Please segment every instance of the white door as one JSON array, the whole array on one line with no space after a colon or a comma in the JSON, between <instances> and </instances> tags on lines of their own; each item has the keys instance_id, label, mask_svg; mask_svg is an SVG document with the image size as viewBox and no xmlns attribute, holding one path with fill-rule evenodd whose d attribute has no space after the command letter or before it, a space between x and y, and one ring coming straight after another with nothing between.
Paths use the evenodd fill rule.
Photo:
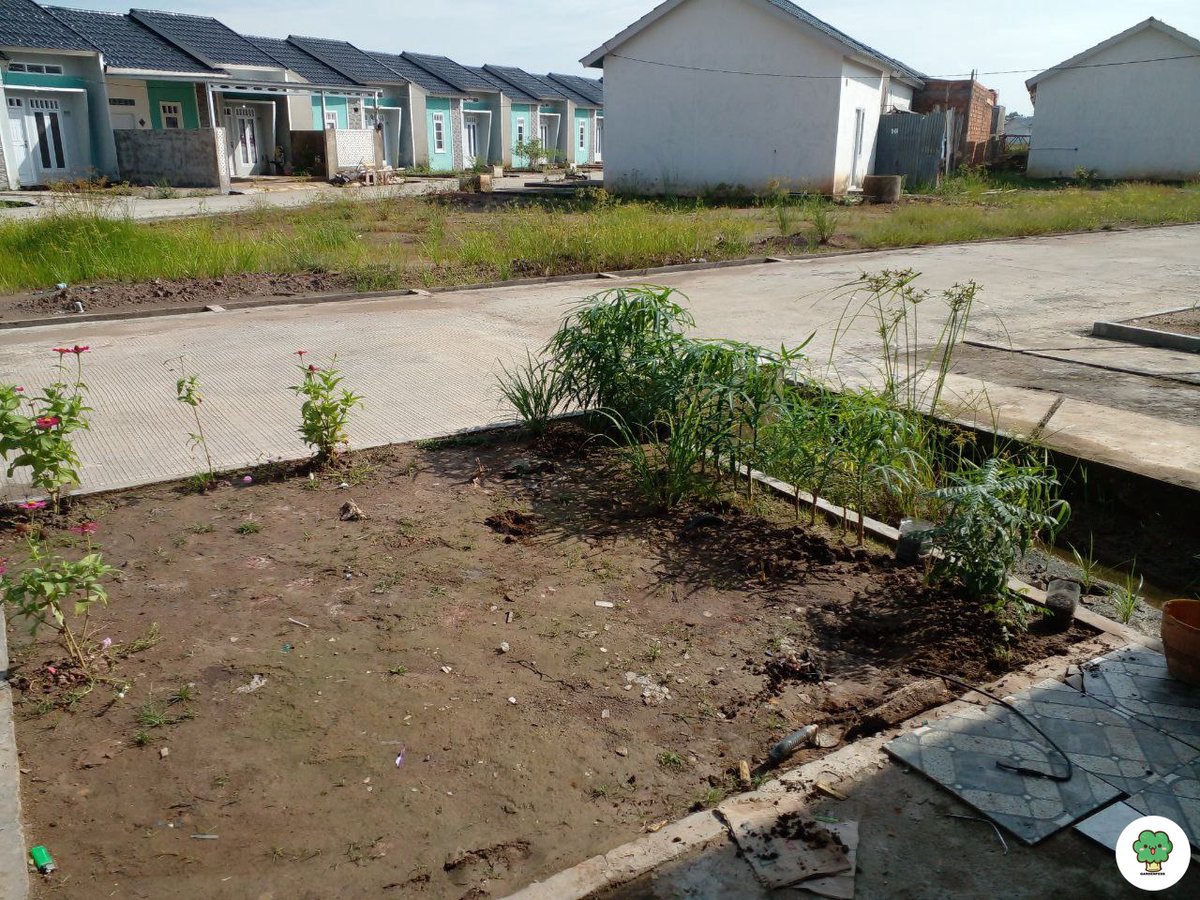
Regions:
<instances>
[{"instance_id":1,"label":"white door","mask_svg":"<svg viewBox=\"0 0 1200 900\"><path fill-rule=\"evenodd\" d=\"M113 130L133 130L137 127L135 114L127 112L110 113L111 122Z\"/></svg>"},{"instance_id":2,"label":"white door","mask_svg":"<svg viewBox=\"0 0 1200 900\"><path fill-rule=\"evenodd\" d=\"M602 139L604 118L597 116L595 130L595 149L594 158L597 163L602 162Z\"/></svg>"},{"instance_id":3,"label":"white door","mask_svg":"<svg viewBox=\"0 0 1200 900\"><path fill-rule=\"evenodd\" d=\"M253 107L244 106L240 107L226 107L225 112L226 127L228 131L233 175L243 177L253 174L259 160L259 127L257 111Z\"/></svg>"},{"instance_id":4,"label":"white door","mask_svg":"<svg viewBox=\"0 0 1200 900\"><path fill-rule=\"evenodd\" d=\"M857 108L855 116L855 125L851 179L851 187L857 188L861 187L864 173L863 171L862 158L864 147L865 117L865 109Z\"/></svg>"},{"instance_id":5,"label":"white door","mask_svg":"<svg viewBox=\"0 0 1200 900\"><path fill-rule=\"evenodd\" d=\"M9 97L8 105L9 126L15 158L15 168L18 180L21 185L31 185L36 183L37 179L29 146L26 128L24 98Z\"/></svg>"},{"instance_id":6,"label":"white door","mask_svg":"<svg viewBox=\"0 0 1200 900\"><path fill-rule=\"evenodd\" d=\"M27 111L26 133L31 140L27 142L38 176L36 180L43 182L60 178L66 175L68 163L65 151L63 126L59 101L53 99L31 98L26 101Z\"/></svg>"},{"instance_id":7,"label":"white door","mask_svg":"<svg viewBox=\"0 0 1200 900\"><path fill-rule=\"evenodd\" d=\"M478 153L478 129L477 122L472 119L464 121L464 168L470 169L475 166Z\"/></svg>"},{"instance_id":8,"label":"white door","mask_svg":"<svg viewBox=\"0 0 1200 900\"><path fill-rule=\"evenodd\" d=\"M549 124L545 122L541 122L539 128L539 140L543 149L548 150L553 149L550 145L550 133Z\"/></svg>"},{"instance_id":9,"label":"white door","mask_svg":"<svg viewBox=\"0 0 1200 900\"><path fill-rule=\"evenodd\" d=\"M399 161L399 146L401 134L401 117L399 108L389 107L376 110L367 110L366 115L366 123L368 127L378 129L383 136L384 152L384 162L394 168L400 168Z\"/></svg>"}]
</instances>

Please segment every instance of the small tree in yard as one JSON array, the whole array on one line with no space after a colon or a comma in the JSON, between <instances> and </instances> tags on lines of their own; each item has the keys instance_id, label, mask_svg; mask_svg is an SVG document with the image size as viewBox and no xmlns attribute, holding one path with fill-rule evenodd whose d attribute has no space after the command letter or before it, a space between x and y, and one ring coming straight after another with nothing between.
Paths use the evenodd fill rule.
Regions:
<instances>
[{"instance_id":1,"label":"small tree in yard","mask_svg":"<svg viewBox=\"0 0 1200 900\"><path fill-rule=\"evenodd\" d=\"M305 350L297 350L296 355L301 358L298 367L302 376L301 384L290 386L290 390L303 399L299 432L307 445L315 449L317 462L326 463L335 458L339 450L348 444L348 426L350 411L361 402L363 398L339 386L344 378L334 364L324 368L304 363Z\"/></svg>"}]
</instances>

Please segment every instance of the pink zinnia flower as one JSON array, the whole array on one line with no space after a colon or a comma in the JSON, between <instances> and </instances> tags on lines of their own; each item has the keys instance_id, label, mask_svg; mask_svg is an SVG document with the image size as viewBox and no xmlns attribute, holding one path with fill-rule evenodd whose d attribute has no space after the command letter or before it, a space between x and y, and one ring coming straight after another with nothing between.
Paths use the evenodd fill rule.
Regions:
<instances>
[{"instance_id":1,"label":"pink zinnia flower","mask_svg":"<svg viewBox=\"0 0 1200 900\"><path fill-rule=\"evenodd\" d=\"M66 354L72 352L70 348L60 347L52 348L52 352L56 352L61 356Z\"/></svg>"},{"instance_id":2,"label":"pink zinnia flower","mask_svg":"<svg viewBox=\"0 0 1200 900\"><path fill-rule=\"evenodd\" d=\"M308 373L316 373L320 371L319 367L310 364L308 367Z\"/></svg>"},{"instance_id":3,"label":"pink zinnia flower","mask_svg":"<svg viewBox=\"0 0 1200 900\"><path fill-rule=\"evenodd\" d=\"M306 350L300 349L293 353L301 358L309 352Z\"/></svg>"},{"instance_id":4,"label":"pink zinnia flower","mask_svg":"<svg viewBox=\"0 0 1200 900\"><path fill-rule=\"evenodd\" d=\"M79 355L90 350L90 346L86 345L80 346L81 345L76 345L68 351L76 355Z\"/></svg>"},{"instance_id":5,"label":"pink zinnia flower","mask_svg":"<svg viewBox=\"0 0 1200 900\"><path fill-rule=\"evenodd\" d=\"M70 528L71 531L82 535L90 535L95 534L98 530L98 524L92 520L88 522L85 522Z\"/></svg>"},{"instance_id":6,"label":"pink zinnia flower","mask_svg":"<svg viewBox=\"0 0 1200 900\"><path fill-rule=\"evenodd\" d=\"M19 508L30 511L44 508L47 506L47 502L43 500L27 500L18 504Z\"/></svg>"},{"instance_id":7,"label":"pink zinnia flower","mask_svg":"<svg viewBox=\"0 0 1200 900\"><path fill-rule=\"evenodd\" d=\"M37 427L46 430L54 427L60 424L61 420L58 416L42 416L34 420Z\"/></svg>"},{"instance_id":8,"label":"pink zinnia flower","mask_svg":"<svg viewBox=\"0 0 1200 900\"><path fill-rule=\"evenodd\" d=\"M14 389L16 393L23 393L26 389L22 386L18 386Z\"/></svg>"}]
</instances>

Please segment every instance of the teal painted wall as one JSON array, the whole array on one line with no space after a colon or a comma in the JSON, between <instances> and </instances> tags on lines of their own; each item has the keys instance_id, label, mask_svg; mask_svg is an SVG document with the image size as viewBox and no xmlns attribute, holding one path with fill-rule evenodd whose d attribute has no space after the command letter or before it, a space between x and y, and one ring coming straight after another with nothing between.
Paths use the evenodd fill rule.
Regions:
<instances>
[{"instance_id":1,"label":"teal painted wall","mask_svg":"<svg viewBox=\"0 0 1200 900\"><path fill-rule=\"evenodd\" d=\"M536 137L533 128L533 105L514 103L511 108L511 139L513 148L522 140L518 133L518 120L524 119L524 140L529 141ZM526 167L530 164L528 157L517 155L514 150L512 154L512 165L519 167Z\"/></svg>"},{"instance_id":2,"label":"teal painted wall","mask_svg":"<svg viewBox=\"0 0 1200 900\"><path fill-rule=\"evenodd\" d=\"M7 72L3 74L3 82L7 85L29 87L51 87L88 88L86 79L74 76L35 73Z\"/></svg>"},{"instance_id":3,"label":"teal painted wall","mask_svg":"<svg viewBox=\"0 0 1200 900\"><path fill-rule=\"evenodd\" d=\"M337 112L338 129L345 129L349 127L348 99L344 97L325 96L325 106L327 110ZM319 95L312 98L313 129L318 130L324 130L321 99Z\"/></svg>"},{"instance_id":4,"label":"teal painted wall","mask_svg":"<svg viewBox=\"0 0 1200 900\"><path fill-rule=\"evenodd\" d=\"M488 111L492 108L488 103L479 101L464 101L464 109L468 111Z\"/></svg>"},{"instance_id":5,"label":"teal painted wall","mask_svg":"<svg viewBox=\"0 0 1200 900\"><path fill-rule=\"evenodd\" d=\"M180 104L183 113L184 127L188 129L196 129L200 127L199 115L193 83L148 81L146 83L152 128L158 130L162 129L160 102L171 102Z\"/></svg>"},{"instance_id":6,"label":"teal painted wall","mask_svg":"<svg viewBox=\"0 0 1200 900\"><path fill-rule=\"evenodd\" d=\"M571 137L574 155L573 157L576 164L586 164L589 160L590 153L591 131L590 116L588 110L576 110L574 124ZM580 132L581 126L584 132L583 148L580 148Z\"/></svg>"},{"instance_id":7,"label":"teal painted wall","mask_svg":"<svg viewBox=\"0 0 1200 900\"><path fill-rule=\"evenodd\" d=\"M453 125L451 113L451 101L447 98L427 97L426 102L426 112L430 168L434 171L453 171ZM434 123L434 113L442 114L444 126L444 145L442 151L437 151Z\"/></svg>"}]
</instances>

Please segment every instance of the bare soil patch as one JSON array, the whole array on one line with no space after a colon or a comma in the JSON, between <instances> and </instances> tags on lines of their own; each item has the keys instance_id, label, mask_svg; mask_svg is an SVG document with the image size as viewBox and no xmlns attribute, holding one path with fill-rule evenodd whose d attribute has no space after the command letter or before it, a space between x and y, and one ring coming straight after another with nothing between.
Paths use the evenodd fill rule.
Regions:
<instances>
[{"instance_id":1,"label":"bare soil patch","mask_svg":"<svg viewBox=\"0 0 1200 900\"><path fill-rule=\"evenodd\" d=\"M995 620L951 592L927 587L919 570L895 567L883 549L847 547L837 534L798 526L787 504L731 498L656 515L640 505L612 453L568 427L532 452L561 447L551 467L527 466L532 450L508 434L436 446L401 446L352 456L341 471L309 478L296 469L256 474L250 486L237 479L204 496L163 485L79 501L58 526L94 519L106 560L123 571L109 606L94 616L93 641L112 637L110 676L130 684L123 698L106 684L75 700L47 671L63 653L11 627L27 839L48 845L61 869L34 889L36 897L468 897L499 896L736 790L738 759L760 764L776 741L812 722L834 737L870 733L898 709L912 715L941 698L941 690L914 693L911 663L979 682L1035 659L1065 653L1091 633L1077 626L1066 635L1005 634ZM0 534L0 556L19 556L22 537L11 522ZM130 643L154 625L160 640L136 652ZM83 541L63 526L47 534L59 545ZM343 522L339 510L352 499L366 517ZM829 751L809 746L792 758L799 763Z\"/></svg>"},{"instance_id":2,"label":"bare soil patch","mask_svg":"<svg viewBox=\"0 0 1200 900\"><path fill-rule=\"evenodd\" d=\"M255 273L234 274L218 278L190 279L169 281L158 279L148 282L114 282L95 285L69 286L63 290L0 296L0 322L73 314L75 301L82 302L86 313L94 313L219 305L232 301L273 297L283 298L325 293L351 292L355 290L354 277L333 271L289 274Z\"/></svg>"},{"instance_id":3,"label":"bare soil patch","mask_svg":"<svg viewBox=\"0 0 1200 900\"><path fill-rule=\"evenodd\" d=\"M1200 306L1191 309L1161 314L1135 320L1130 323L1139 327L1155 329L1180 334L1200 336Z\"/></svg>"}]
</instances>

